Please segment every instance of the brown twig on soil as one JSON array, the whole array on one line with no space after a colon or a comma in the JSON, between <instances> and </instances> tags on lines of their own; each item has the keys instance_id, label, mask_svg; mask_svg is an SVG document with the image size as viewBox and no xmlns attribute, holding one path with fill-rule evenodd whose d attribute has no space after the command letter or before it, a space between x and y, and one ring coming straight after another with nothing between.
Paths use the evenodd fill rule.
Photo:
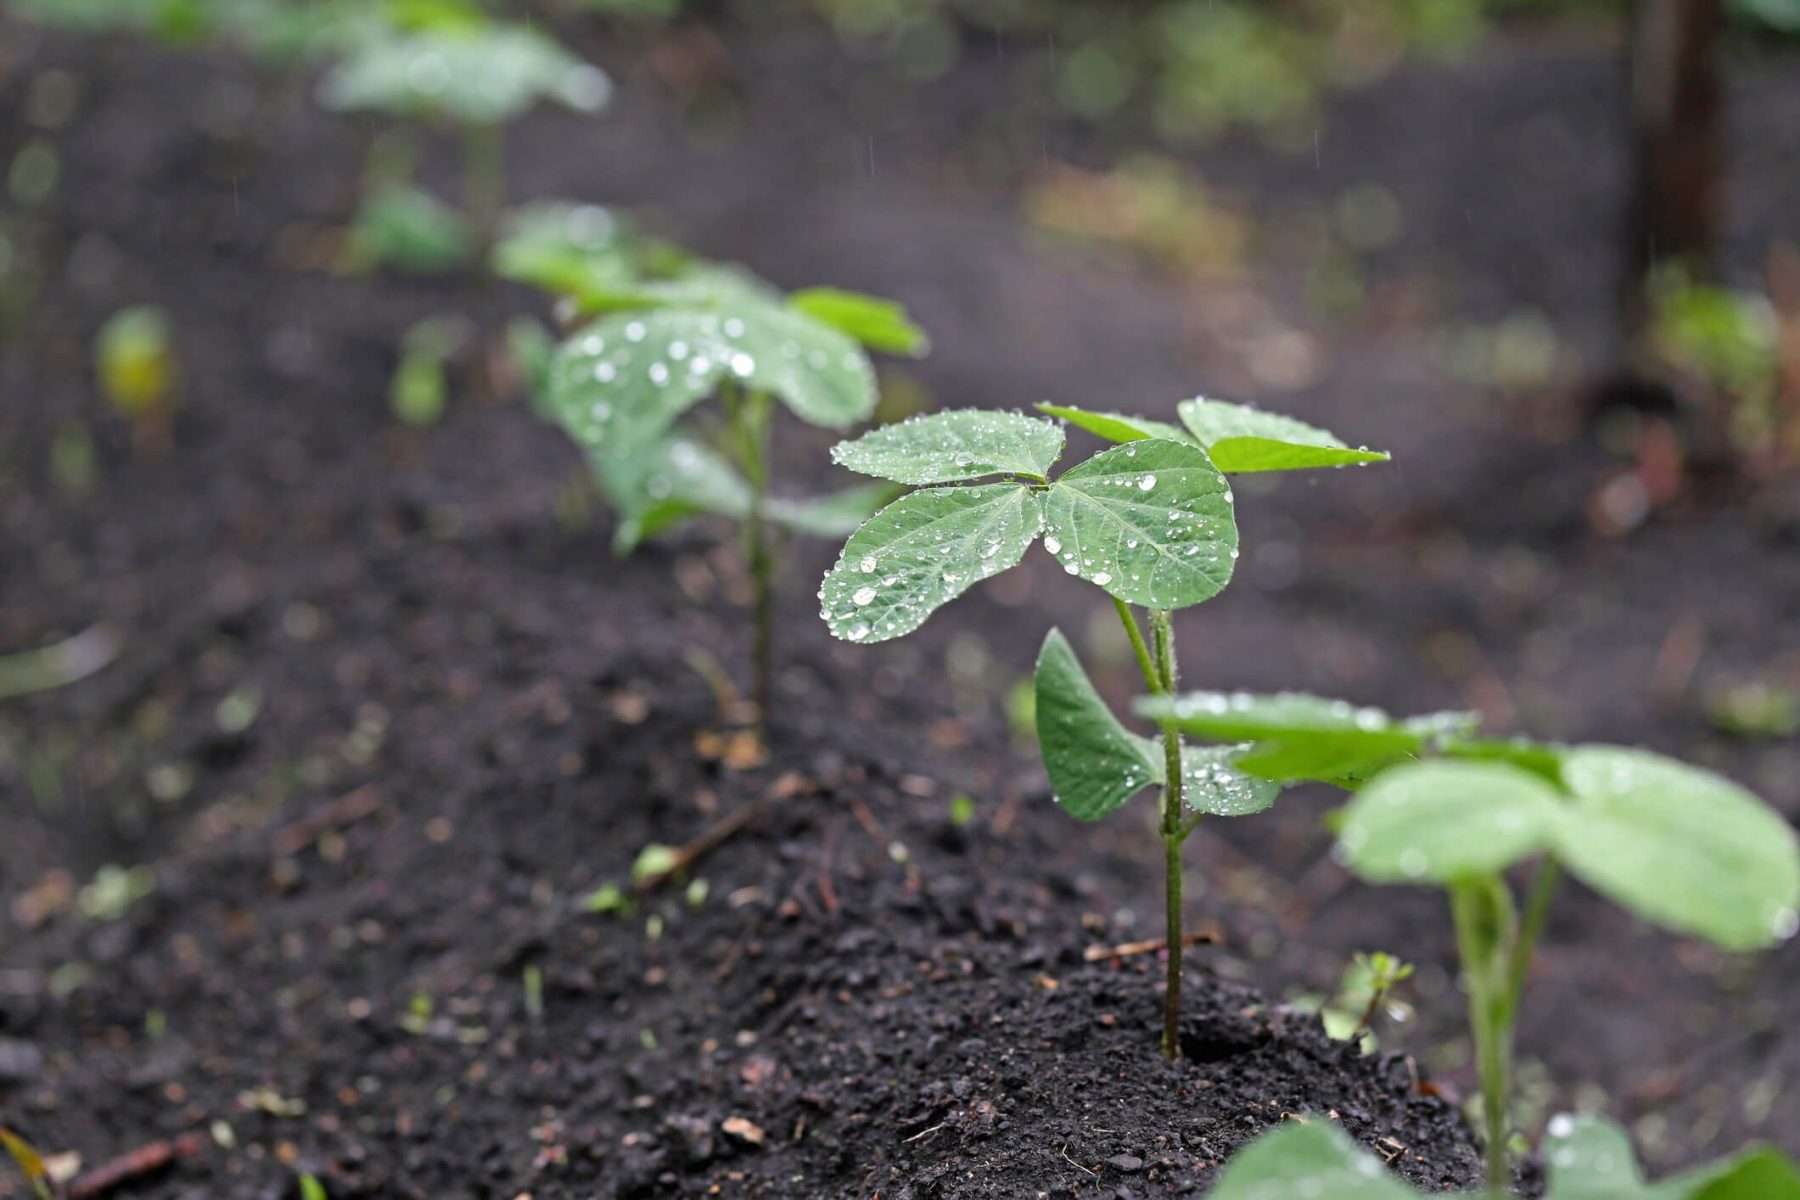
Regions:
<instances>
[{"instance_id":1,"label":"brown twig on soil","mask_svg":"<svg viewBox=\"0 0 1800 1200\"><path fill-rule=\"evenodd\" d=\"M768 795L734 809L700 835L674 850L670 865L667 869L645 875L633 883L632 893L640 897L654 890L673 876L688 872L697 862L766 812L774 804L775 796Z\"/></svg>"},{"instance_id":2,"label":"brown twig on soil","mask_svg":"<svg viewBox=\"0 0 1800 1200\"><path fill-rule=\"evenodd\" d=\"M152 1142L80 1175L67 1186L63 1193L65 1200L96 1200L125 1186L161 1172L182 1159L196 1158L202 1152L203 1144L199 1136L190 1134L171 1141L161 1140Z\"/></svg>"},{"instance_id":3,"label":"brown twig on soil","mask_svg":"<svg viewBox=\"0 0 1800 1200\"><path fill-rule=\"evenodd\" d=\"M274 836L274 852L281 857L296 855L321 835L353 824L376 812L382 804L381 792L373 784L362 786L315 809L298 820L278 830Z\"/></svg>"},{"instance_id":4,"label":"brown twig on soil","mask_svg":"<svg viewBox=\"0 0 1800 1200\"><path fill-rule=\"evenodd\" d=\"M1159 937L1109 946L1090 946L1083 950L1083 960L1090 963L1113 958L1119 958L1159 952L1167 950L1167 939ZM1221 940L1216 928L1205 928L1184 933L1180 941L1184 947L1199 944L1214 944Z\"/></svg>"},{"instance_id":5,"label":"brown twig on soil","mask_svg":"<svg viewBox=\"0 0 1800 1200\"><path fill-rule=\"evenodd\" d=\"M1094 1178L1099 1178L1099 1170L1086 1167L1069 1157L1065 1146L1059 1149L1062 1157L1073 1166Z\"/></svg>"},{"instance_id":6,"label":"brown twig on soil","mask_svg":"<svg viewBox=\"0 0 1800 1200\"><path fill-rule=\"evenodd\" d=\"M840 911L840 904L832 880L832 866L840 822L834 822L825 830L819 870L816 882L821 901L828 914L835 916Z\"/></svg>"}]
</instances>

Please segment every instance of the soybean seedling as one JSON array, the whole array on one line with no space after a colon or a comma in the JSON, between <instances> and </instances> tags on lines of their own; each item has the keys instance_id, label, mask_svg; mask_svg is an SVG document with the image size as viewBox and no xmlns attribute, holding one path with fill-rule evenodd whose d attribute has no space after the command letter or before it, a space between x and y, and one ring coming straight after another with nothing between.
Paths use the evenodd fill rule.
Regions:
<instances>
[{"instance_id":1,"label":"soybean seedling","mask_svg":"<svg viewBox=\"0 0 1800 1200\"><path fill-rule=\"evenodd\" d=\"M603 300L611 312L578 329L562 344L551 364L541 409L587 452L602 490L620 514L614 548L627 553L645 539L699 514L722 515L740 522L753 595L753 691L759 723L768 721L772 700L774 583L780 546L774 527L825 537L842 536L892 493L891 489L862 487L809 501L771 496L769 446L776 401L807 424L839 430L871 416L877 402L877 383L866 349L923 354L927 340L896 304L850 293L807 291L786 295L743 273L716 267L697 267L674 279L645 283ZM676 423L708 396L719 399L723 421Z\"/></svg>"},{"instance_id":2,"label":"soybean seedling","mask_svg":"<svg viewBox=\"0 0 1800 1200\"><path fill-rule=\"evenodd\" d=\"M1548 1178L1545 1200L1787 1200L1800 1195L1800 1171L1790 1159L1769 1147L1751 1147L1716 1162L1655 1183L1646 1182L1624 1131L1599 1118L1559 1115L1551 1119L1544 1149ZM1288 1121L1257 1139L1232 1159L1211 1193L1213 1200L1292 1200L1296 1197L1318 1197L1333 1200L1417 1200L1425 1194L1386 1171L1383 1165L1325 1117ZM1506 1193L1491 1190L1487 1195L1496 1200Z\"/></svg>"},{"instance_id":3,"label":"soybean seedling","mask_svg":"<svg viewBox=\"0 0 1800 1200\"><path fill-rule=\"evenodd\" d=\"M1189 400L1181 411L1205 417L1206 438L1156 421L1045 405L1042 409L1118 443L1051 480L1049 473L1063 451L1064 431L1053 422L1016 413L959 411L918 418L873 431L832 451L836 461L849 469L920 488L881 510L853 535L820 589L822 615L836 637L874 643L911 632L934 610L978 582L1015 565L1038 538L1066 571L1099 587L1112 598L1148 687L1172 695L1179 679L1171 612L1212 599L1229 583L1238 553L1233 494L1224 474L1379 460L1382 453L1349 450L1324 431L1240 405ZM1231 769L1229 748L1185 747L1179 730L1165 721L1159 742L1132 733L1108 710L1061 631L1049 632L1036 667L1036 730L1051 787L1065 810L1082 821L1101 819L1150 786L1160 789L1159 832L1164 844L1167 969L1161 1048L1167 1058L1179 1058L1183 845L1203 815L1239 816L1267 809L1279 788ZM1151 636L1147 641L1133 605L1148 609Z\"/></svg>"},{"instance_id":4,"label":"soybean seedling","mask_svg":"<svg viewBox=\"0 0 1800 1200\"><path fill-rule=\"evenodd\" d=\"M320 97L327 106L342 110L375 110L402 119L422 120L454 129L462 144L466 208L484 253L496 234L505 198L504 126L539 103L554 103L582 112L598 111L610 97L611 82L599 68L579 60L547 36L531 28L492 21L479 7L456 0L415 0L411 4L389 6L390 24L359 39L321 81Z\"/></svg>"},{"instance_id":5,"label":"soybean seedling","mask_svg":"<svg viewBox=\"0 0 1800 1200\"><path fill-rule=\"evenodd\" d=\"M1448 894L1469 1004L1469 1018L1480 1080L1488 1187L1506 1187L1513 1031L1537 943L1564 872L1643 918L1734 950L1757 950L1793 935L1800 905L1800 845L1787 822L1755 796L1723 777L1647 751L1605 745L1563 746L1474 740L1454 714L1398 722L1379 710L1311 697L1198 694L1143 699L1138 710L1210 740L1252 742L1232 763L1244 773L1282 782L1318 779L1356 789L1339 820L1337 855L1355 874L1371 882L1437 885ZM1521 906L1504 873L1530 858L1540 861Z\"/></svg>"},{"instance_id":6,"label":"soybean seedling","mask_svg":"<svg viewBox=\"0 0 1800 1200\"><path fill-rule=\"evenodd\" d=\"M101 390L110 407L131 421L135 441L141 447L166 450L173 440L173 415L178 395L180 370L167 316L160 308L145 305L125 308L112 315L96 334L93 351L95 369Z\"/></svg>"}]
</instances>

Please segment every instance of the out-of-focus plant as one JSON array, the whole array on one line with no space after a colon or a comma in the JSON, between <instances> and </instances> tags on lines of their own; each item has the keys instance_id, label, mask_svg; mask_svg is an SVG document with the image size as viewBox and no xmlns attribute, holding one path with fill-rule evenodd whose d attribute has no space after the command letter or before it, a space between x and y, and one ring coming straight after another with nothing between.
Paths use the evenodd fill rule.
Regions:
<instances>
[{"instance_id":1,"label":"out-of-focus plant","mask_svg":"<svg viewBox=\"0 0 1800 1200\"><path fill-rule=\"evenodd\" d=\"M1783 1200L1800 1194L1800 1168L1774 1148L1750 1147L1726 1158L1655 1183L1646 1182L1625 1132L1606 1120L1562 1114L1551 1119L1543 1152L1549 1176L1545 1200ZM1314 1117L1284 1122L1234 1156L1210 1195L1216 1200L1293 1200L1299 1196L1332 1200L1417 1200L1423 1193L1388 1172L1380 1160L1358 1146L1327 1117ZM1511 1194L1497 1188L1484 1193L1491 1200Z\"/></svg>"},{"instance_id":2,"label":"out-of-focus plant","mask_svg":"<svg viewBox=\"0 0 1800 1200\"><path fill-rule=\"evenodd\" d=\"M8 1156L32 1190L32 1195L39 1200L55 1200L55 1194L50 1173L43 1157L30 1143L4 1126L0 1126L0 1148L4 1148Z\"/></svg>"},{"instance_id":3,"label":"out-of-focus plant","mask_svg":"<svg viewBox=\"0 0 1800 1200\"><path fill-rule=\"evenodd\" d=\"M1800 841L1783 817L1749 792L1721 776L1645 751L1606 745L1564 747L1520 741L1476 740L1449 723L1397 722L1381 711L1308 696L1199 693L1178 697L1154 695L1138 702L1140 713L1213 742L1251 745L1231 759L1234 769L1276 782L1323 781L1355 792L1337 821L1338 856L1355 874L1373 883L1436 885L1448 894L1468 998L1469 1020L1480 1082L1488 1187L1497 1191L1508 1185L1513 1032L1537 945L1564 872L1647 920L1735 951L1761 949L1791 937L1800 923ZM1531 858L1539 861L1523 906L1516 901L1506 872Z\"/></svg>"},{"instance_id":4,"label":"out-of-focus plant","mask_svg":"<svg viewBox=\"0 0 1800 1200\"><path fill-rule=\"evenodd\" d=\"M400 359L390 383L390 404L395 417L403 424L416 428L434 425L442 420L448 399L448 363L468 339L467 321L453 316L433 316L420 321L409 330L402 343Z\"/></svg>"},{"instance_id":5,"label":"out-of-focus plant","mask_svg":"<svg viewBox=\"0 0 1800 1200\"><path fill-rule=\"evenodd\" d=\"M1240 266L1253 231L1238 202L1205 186L1187 165L1166 156L1142 155L1129 158L1107 172L1093 172L1059 165L1041 173L1030 186L1025 199L1026 216L1038 228L1062 238L1124 250L1158 268L1186 276L1231 271Z\"/></svg>"},{"instance_id":6,"label":"out-of-focus plant","mask_svg":"<svg viewBox=\"0 0 1800 1200\"><path fill-rule=\"evenodd\" d=\"M180 366L167 314L157 306L141 305L120 310L110 317L96 334L93 349L95 371L104 398L114 410L131 421L138 444L151 448L165 448L172 442L172 425L180 384Z\"/></svg>"},{"instance_id":7,"label":"out-of-focus plant","mask_svg":"<svg viewBox=\"0 0 1800 1200\"><path fill-rule=\"evenodd\" d=\"M1769 452L1782 435L1777 401L1781 366L1781 322L1768 295L1700 282L1679 269L1662 272L1652 284L1649 350L1663 368L1687 376L1729 406L1728 433L1738 451L1754 455Z\"/></svg>"},{"instance_id":8,"label":"out-of-focus plant","mask_svg":"<svg viewBox=\"0 0 1800 1200\"><path fill-rule=\"evenodd\" d=\"M724 515L741 523L754 597L753 691L761 721L770 714L774 591L779 547L773 527L819 536L840 536L873 510L891 490L865 487L806 501L771 496L769 440L776 401L809 425L842 429L873 414L877 398L876 380L865 348L923 354L927 340L896 305L847 292L802 292L788 297L742 271L697 265L674 278L636 283L614 295L589 294L586 307L606 312L571 334L552 362L542 409L587 451L602 490L620 514L615 546L622 551L697 514ZM719 398L723 419L679 421L708 396Z\"/></svg>"},{"instance_id":9,"label":"out-of-focus plant","mask_svg":"<svg viewBox=\"0 0 1800 1200\"><path fill-rule=\"evenodd\" d=\"M600 69L575 57L548 36L532 28L492 21L481 8L459 0L414 0L391 10L392 23L379 31L364 34L328 72L320 84L320 97L328 107L348 111L375 111L393 118L421 121L454 130L462 143L466 210L484 252L493 243L505 201L504 126L540 103L553 103L584 112L598 111L611 95L611 82Z\"/></svg>"}]
</instances>

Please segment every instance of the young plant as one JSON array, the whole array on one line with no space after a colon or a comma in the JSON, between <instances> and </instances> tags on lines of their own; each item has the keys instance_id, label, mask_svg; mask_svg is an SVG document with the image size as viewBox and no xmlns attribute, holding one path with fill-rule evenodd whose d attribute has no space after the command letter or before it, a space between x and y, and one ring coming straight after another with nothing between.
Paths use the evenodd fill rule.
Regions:
<instances>
[{"instance_id":1,"label":"young plant","mask_svg":"<svg viewBox=\"0 0 1800 1200\"><path fill-rule=\"evenodd\" d=\"M1756 797L1723 777L1646 751L1605 745L1564 746L1473 739L1471 723L1455 713L1400 722L1380 711L1302 695L1194 694L1180 697L1152 696L1138 702L1140 712L1212 741L1252 744L1232 759L1237 770L1272 781L1321 780L1355 790L1339 820L1337 854L1352 871L1369 882L1437 885L1448 894L1469 1003L1469 1017L1480 1079L1488 1185L1498 1192L1511 1178L1506 1154L1513 1031L1535 948L1564 872L1648 920L1736 951L1762 948L1794 935L1800 903L1800 847L1788 822ZM1506 870L1531 858L1540 861L1521 906L1507 879Z\"/></svg>"},{"instance_id":2,"label":"young plant","mask_svg":"<svg viewBox=\"0 0 1800 1200\"><path fill-rule=\"evenodd\" d=\"M1750 1147L1722 1160L1652 1184L1645 1181L1625 1132L1606 1120L1562 1114L1551 1119L1544 1149L1548 1178L1545 1200L1785 1200L1800 1195L1800 1173L1793 1161L1772 1148ZM1287 1200L1307 1196L1343 1200L1417 1200L1423 1193L1386 1171L1382 1163L1324 1117L1285 1122L1235 1155L1210 1194L1214 1200Z\"/></svg>"},{"instance_id":3,"label":"young plant","mask_svg":"<svg viewBox=\"0 0 1800 1200\"><path fill-rule=\"evenodd\" d=\"M754 603L753 690L759 722L771 713L774 587L780 546L773 526L817 536L840 537L891 494L891 489L862 487L818 499L790 500L770 495L769 442L776 401L807 424L840 430L873 414L878 394L866 347L920 355L927 341L896 304L840 292L831 311L821 311L808 291L785 296L748 275L718 267L696 267L673 279L636 284L623 292L590 295L589 306L615 310L575 331L552 360L542 410L587 451L601 487L620 514L614 546L622 553L693 515L723 515L740 522ZM678 422L709 395L719 399L724 420Z\"/></svg>"},{"instance_id":4,"label":"young plant","mask_svg":"<svg viewBox=\"0 0 1800 1200\"><path fill-rule=\"evenodd\" d=\"M319 92L325 105L342 110L374 110L402 119L422 120L455 129L462 143L466 206L480 247L492 246L505 199L504 126L541 102L555 103L582 112L598 111L610 97L612 83L597 67L577 59L544 34L528 27L493 22L479 7L454 0L417 0L409 5L389 5L390 25L362 37L324 77Z\"/></svg>"},{"instance_id":5,"label":"young plant","mask_svg":"<svg viewBox=\"0 0 1800 1200\"><path fill-rule=\"evenodd\" d=\"M178 396L180 370L167 316L160 308L140 304L117 311L102 326L94 338L94 366L104 398L114 410L131 421L137 445L159 450L168 448L173 438L173 415Z\"/></svg>"},{"instance_id":6,"label":"young plant","mask_svg":"<svg viewBox=\"0 0 1800 1200\"><path fill-rule=\"evenodd\" d=\"M1228 585L1238 553L1233 494L1224 474L1378 460L1384 454L1348 450L1331 435L1293 420L1217 401L1191 400L1180 406L1189 430L1143 419L1046 405L1041 408L1119 444L1051 479L1049 473L1064 449L1064 431L1056 423L1012 412L950 411L888 426L834 448L833 458L848 469L920 488L881 510L853 535L820 589L822 615L836 637L875 643L912 632L937 608L978 582L1015 565L1038 538L1068 573L1093 583L1112 597L1148 687L1172 696L1179 680L1171 612L1209 600ZM1167 1058L1179 1058L1182 896L1181 848L1203 815L1238 816L1267 809L1280 789L1232 769L1229 748L1186 747L1174 725L1162 721L1159 741L1133 734L1108 710L1061 631L1049 632L1036 668L1036 729L1051 787L1065 810L1082 821L1101 819L1150 786L1160 789L1158 829L1164 843L1167 974L1161 1047ZM1147 641L1133 606L1148 609L1150 637Z\"/></svg>"}]
</instances>

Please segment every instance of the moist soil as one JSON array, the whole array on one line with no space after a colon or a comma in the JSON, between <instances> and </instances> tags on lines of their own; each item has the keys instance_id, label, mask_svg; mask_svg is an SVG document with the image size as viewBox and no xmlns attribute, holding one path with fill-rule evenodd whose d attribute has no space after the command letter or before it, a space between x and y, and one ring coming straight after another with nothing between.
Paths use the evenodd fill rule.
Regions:
<instances>
[{"instance_id":1,"label":"moist soil","mask_svg":"<svg viewBox=\"0 0 1800 1200\"><path fill-rule=\"evenodd\" d=\"M696 529L623 562L607 554L607 518L580 501L578 456L472 361L444 424L398 430L385 402L395 345L412 320L451 309L492 328L526 299L460 279L345 278L326 269L368 133L234 62L1 29L0 154L23 143L34 79L53 67L79 81L56 201L13 225L43 284L0 350L0 647L34 646L103 621L123 638L119 660L87 681L0 710L0 1121L92 1170L168 1138L176 1161L119 1187L129 1196L291 1196L304 1169L338 1195L1014 1196L1201 1192L1233 1147L1281 1119L1334 1119L1415 1181L1443 1190L1479 1174L1456 1101L1471 1085L1443 913L1427 893L1362 889L1328 861L1324 796L1300 791L1259 821L1205 827L1191 844L1190 916L1216 940L1192 949L1181 1065L1155 1053L1160 961L1104 949L1160 933L1149 812L1086 828L1058 813L1006 707L1050 623L1074 632L1116 700L1132 685L1096 600L1040 560L941 613L915 640L874 648L831 644L809 601L830 549L796 546L783 605L781 703L766 752L738 732L717 675L743 677L743 576L724 530ZM1335 105L1313 169L1234 144L1200 161L1245 192L1331 194L1368 172L1388 178L1416 220L1374 277L1396 289L1441 284L1446 312L1321 329L1307 320L1290 270L1196 289L1045 248L1019 230L1012 172L992 167L991 129L958 124L1023 82L986 55L945 83L932 107L807 31L732 31L735 115L694 114L660 77L628 71L619 105L595 128L551 115L528 122L512 149L518 191L651 205L650 222L792 285L825 280L901 296L937 335L934 357L905 370L940 403L1014 406L1045 398L1155 411L1207 380L1248 379L1238 339L1301 331L1329 368L1288 397L1294 411L1396 452L1396 467L1240 492L1245 550L1238 586L1180 622L1190 685L1305 687L1410 710L1464 703L1501 728L1641 742L1719 765L1799 813L1793 743L1731 743L1708 731L1700 700L1712 685L1800 674L1784 631L1800 616L1800 525L1779 486L1699 483L1627 538L1596 534L1585 514L1614 465L1595 442L1449 377L1429 352L1443 325L1536 304L1598 356L1614 192L1606 170L1566 176L1555 220L1468 175L1521 177L1567 158L1614 167L1616 72L1599 49L1502 43L1462 72L1417 68ZM1687 1163L1760 1135L1795 1149L1794 951L1743 961L1655 934L1572 888L1552 923L1521 1031L1526 1125L1575 1102L1625 1118L1658 1166ZM173 451L136 446L93 395L86 348L107 313L141 299L170 309L186 371ZM1741 74L1733 248L1796 234L1791 157L1800 86L1765 63ZM1411 1024L1383 1023L1379 1056L1332 1041L1288 997L1329 991L1349 952L1380 947L1420 963ZM690 871L622 913L586 910L648 842L679 844L739 811L751 817ZM1023 106L998 129L1078 157L1102 152ZM71 428L91 432L97 469L84 487L51 469ZM1413 165L1374 136L1401 119L1414 145L1462 147L1458 163ZM795 486L825 486L820 439L783 432ZM83 885L110 863L147 865L134 903Z\"/></svg>"}]
</instances>

